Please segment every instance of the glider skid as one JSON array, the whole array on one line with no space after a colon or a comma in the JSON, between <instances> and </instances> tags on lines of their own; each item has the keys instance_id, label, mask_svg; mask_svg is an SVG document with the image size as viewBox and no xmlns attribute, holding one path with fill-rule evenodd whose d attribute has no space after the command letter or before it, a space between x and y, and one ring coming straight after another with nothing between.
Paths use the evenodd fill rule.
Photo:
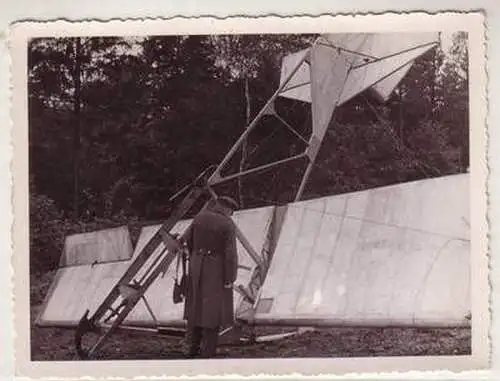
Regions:
<instances>
[{"instance_id":1,"label":"glider skid","mask_svg":"<svg viewBox=\"0 0 500 381\"><path fill-rule=\"evenodd\" d=\"M78 356L82 359L90 359L103 345L110 336L115 332L140 300L144 298L144 294L161 273L166 271L172 262L182 249L181 239L173 236L170 232L180 219L187 213L200 197L207 194L207 175L209 168L202 173L190 186L185 188L182 193L187 192L187 194L179 205L175 207L167 220L163 223L161 227L140 252L124 274L90 318L88 309L83 315L75 331L75 345ZM85 335L90 340L90 345L83 345Z\"/></svg>"}]
</instances>

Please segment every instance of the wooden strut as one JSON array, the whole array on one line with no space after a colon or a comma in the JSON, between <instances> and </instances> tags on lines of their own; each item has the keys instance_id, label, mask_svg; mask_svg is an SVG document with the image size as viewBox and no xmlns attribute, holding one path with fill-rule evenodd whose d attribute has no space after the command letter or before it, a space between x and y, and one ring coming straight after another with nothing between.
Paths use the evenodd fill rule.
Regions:
<instances>
[{"instance_id":1,"label":"wooden strut","mask_svg":"<svg viewBox=\"0 0 500 381\"><path fill-rule=\"evenodd\" d=\"M207 192L206 181L207 175L206 171L199 176L190 192L162 225L158 231L148 242L121 278L111 290L92 316L88 319L89 311L87 310L81 319L75 331L75 343L77 352L80 358L85 359L91 358L94 353L99 350L112 333L118 329L121 324L136 305L143 297L146 291L161 273L165 271L178 254L182 247L180 242L170 235L170 231L177 223L191 208L200 197ZM82 337L89 332L101 334L95 344L89 349L83 349L82 344ZM133 279L162 244L166 247L152 262L139 280ZM115 316L111 325L105 330L98 325L103 318L105 322ZM112 308L116 303L120 303L118 308Z\"/></svg>"},{"instance_id":2,"label":"wooden strut","mask_svg":"<svg viewBox=\"0 0 500 381\"><path fill-rule=\"evenodd\" d=\"M90 318L88 309L80 320L75 332L75 345L79 359L91 359L115 331L128 326L122 324L128 315L141 299L149 312L158 328L158 322L144 295L147 290L158 277L167 270L182 248L181 240L185 237L190 228L178 239L172 236L170 231L176 224L191 208L200 197L207 194L212 198L216 199L217 195L206 182L206 170L183 200L144 247L124 274L111 290L105 299ZM250 256L258 266L265 266L264 262L238 227L236 226L237 237ZM89 333L95 333L100 335L90 348L83 348L82 341L84 336ZM239 286L236 291L242 294L248 300L253 301L253 297L249 291ZM158 249L164 245L164 249L158 254ZM142 275L137 280L136 277L141 271Z\"/></svg>"}]
</instances>

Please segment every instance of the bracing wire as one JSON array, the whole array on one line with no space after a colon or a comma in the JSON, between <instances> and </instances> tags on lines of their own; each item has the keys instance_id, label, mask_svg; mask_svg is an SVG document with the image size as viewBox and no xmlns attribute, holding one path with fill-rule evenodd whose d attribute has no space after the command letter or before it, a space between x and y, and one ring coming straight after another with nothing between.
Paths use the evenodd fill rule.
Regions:
<instances>
[{"instance_id":1,"label":"bracing wire","mask_svg":"<svg viewBox=\"0 0 500 381\"><path fill-rule=\"evenodd\" d=\"M301 141L305 143L306 144L308 144L308 141L299 133L283 118L277 113L275 113L274 116L284 125L286 126L289 131Z\"/></svg>"},{"instance_id":2,"label":"bracing wire","mask_svg":"<svg viewBox=\"0 0 500 381\"><path fill-rule=\"evenodd\" d=\"M390 124L385 120L381 118L375 107L371 103L368 99L364 93L363 96L365 101L381 124L384 126L395 144L396 149L408 159L412 159L420 169L421 169L425 176L429 176L428 171L427 173L426 168L432 171L437 175L442 175L440 171L435 167L421 161L417 156L410 148L406 146L396 134L394 130Z\"/></svg>"},{"instance_id":3,"label":"bracing wire","mask_svg":"<svg viewBox=\"0 0 500 381\"><path fill-rule=\"evenodd\" d=\"M276 133L280 130L279 126L275 126L272 131L257 144L256 145L248 155L247 158L246 162L248 163L255 155L258 150L263 146L270 141L272 137L274 137ZM298 135L297 137L303 141L308 142L297 132L277 114L277 112L272 116L278 117L278 118L281 122L285 124L286 127L293 130L294 134L294 135ZM291 111L295 110L296 106L297 106L297 102L294 102L291 108Z\"/></svg>"}]
</instances>

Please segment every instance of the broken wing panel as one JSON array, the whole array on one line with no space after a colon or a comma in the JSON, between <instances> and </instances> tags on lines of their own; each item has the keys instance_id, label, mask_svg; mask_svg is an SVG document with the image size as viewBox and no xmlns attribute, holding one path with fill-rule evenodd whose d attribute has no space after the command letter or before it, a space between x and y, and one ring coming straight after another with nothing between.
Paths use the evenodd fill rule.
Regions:
<instances>
[{"instance_id":1,"label":"broken wing panel","mask_svg":"<svg viewBox=\"0 0 500 381\"><path fill-rule=\"evenodd\" d=\"M391 55L421 46L429 46L429 49L440 40L438 33L415 33L374 35L370 52L375 56L380 57ZM374 91L382 101L387 101L393 91L408 72L414 62L413 60L392 75L375 84L373 88Z\"/></svg>"},{"instance_id":2,"label":"broken wing panel","mask_svg":"<svg viewBox=\"0 0 500 381\"><path fill-rule=\"evenodd\" d=\"M382 102L386 102L389 98L394 90L405 76L413 65L414 61L412 61L406 65L392 75L381 81L372 86L372 89L374 92Z\"/></svg>"},{"instance_id":3,"label":"broken wing panel","mask_svg":"<svg viewBox=\"0 0 500 381\"><path fill-rule=\"evenodd\" d=\"M468 174L402 184L365 191L290 204L272 264L262 289L255 318L258 323L280 323L303 325L316 323L328 325L399 325L446 326L467 325L470 308L470 275L469 206Z\"/></svg>"},{"instance_id":4,"label":"broken wing panel","mask_svg":"<svg viewBox=\"0 0 500 381\"><path fill-rule=\"evenodd\" d=\"M356 68L350 71L344 90L340 97L339 104L343 104L355 96L379 82L391 76L410 63L425 52L432 48L431 44L423 47L418 48L387 58L376 61ZM384 91L386 92L391 89L385 88Z\"/></svg>"},{"instance_id":5,"label":"broken wing panel","mask_svg":"<svg viewBox=\"0 0 500 381\"><path fill-rule=\"evenodd\" d=\"M97 309L116 282L117 282L129 266L129 261L120 261L122 262L104 263L96 265L86 265L61 268L57 272L50 291L36 322L41 325L58 326L75 326L88 308L91 312Z\"/></svg>"},{"instance_id":6,"label":"broken wing panel","mask_svg":"<svg viewBox=\"0 0 500 381\"><path fill-rule=\"evenodd\" d=\"M390 94L404 76L411 65L412 60L424 53L440 40L438 33L387 33L377 34L371 33L349 34L330 34L321 36L317 46L329 47L337 53L336 59L339 54L344 61L353 67L375 61L374 66L367 67L366 71L354 70L349 79L349 89L342 95L341 104L345 102L371 86L375 87L375 92L384 100L388 98ZM310 84L311 72L308 63L304 62L279 96L311 103L311 88ZM286 56L283 60L281 71L281 84L308 50L304 50ZM415 54L410 53L409 50L413 51ZM331 56L324 59L332 59Z\"/></svg>"},{"instance_id":7,"label":"broken wing panel","mask_svg":"<svg viewBox=\"0 0 500 381\"><path fill-rule=\"evenodd\" d=\"M50 292L38 317L37 324L48 326L76 326L86 310L89 309L91 314L95 311L129 267L133 262L129 261L67 267L58 270ZM145 294L145 298L153 313L154 319L149 312L143 299L139 302L125 320L124 324L133 324L139 326L153 326L156 318L159 324L169 324L178 325L182 324L183 304L174 304L172 300L173 287L176 268L175 260L163 276L157 279ZM239 227L252 244L259 255L262 250L273 213L273 207L261 208L236 212L233 218ZM255 268L255 264L238 241L238 251L241 268L238 273L237 284L248 285L251 276ZM160 225L143 227L134 252L134 259L160 227ZM181 220L174 226L172 233L183 233L190 224L190 220ZM235 292L235 310L241 299L240 294ZM140 278L147 266L147 262L137 274L135 278ZM160 245L151 258L163 250L165 245Z\"/></svg>"},{"instance_id":8,"label":"broken wing panel","mask_svg":"<svg viewBox=\"0 0 500 381\"><path fill-rule=\"evenodd\" d=\"M126 226L116 228L71 235L66 237L63 251L59 265L61 267L74 266L97 263L102 263L114 261L127 260L131 258L133 250L128 228Z\"/></svg>"}]
</instances>

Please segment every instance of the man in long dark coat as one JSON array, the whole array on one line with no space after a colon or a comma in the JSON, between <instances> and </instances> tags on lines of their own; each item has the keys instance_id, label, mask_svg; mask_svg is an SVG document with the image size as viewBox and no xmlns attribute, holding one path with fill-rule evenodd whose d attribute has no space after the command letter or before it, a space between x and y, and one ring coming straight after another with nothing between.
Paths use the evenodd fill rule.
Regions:
<instances>
[{"instance_id":1,"label":"man in long dark coat","mask_svg":"<svg viewBox=\"0 0 500 381\"><path fill-rule=\"evenodd\" d=\"M186 241L189 252L188 290L184 308L184 318L187 319L189 343L189 357L195 357L199 355L206 358L215 356L218 338L220 328L231 325L234 321L233 294L233 285L237 276L238 260L235 227L230 217L236 208L235 201L227 197L220 197L194 218Z\"/></svg>"}]
</instances>

